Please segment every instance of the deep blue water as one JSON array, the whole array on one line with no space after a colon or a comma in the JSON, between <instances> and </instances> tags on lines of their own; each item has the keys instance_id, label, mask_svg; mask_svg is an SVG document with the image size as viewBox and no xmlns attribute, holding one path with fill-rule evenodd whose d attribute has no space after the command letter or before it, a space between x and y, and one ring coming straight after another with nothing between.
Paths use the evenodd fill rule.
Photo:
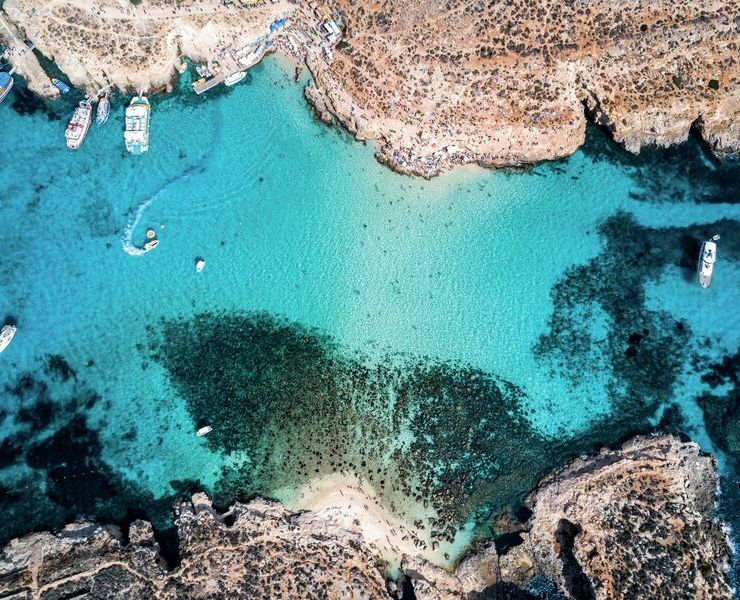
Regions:
<instances>
[{"instance_id":1,"label":"deep blue water","mask_svg":"<svg viewBox=\"0 0 740 600\"><path fill-rule=\"evenodd\" d=\"M430 181L398 176L375 162L372 148L313 120L292 70L269 58L233 89L198 99L186 90L154 101L149 154L130 157L123 148L123 100L118 100L107 126L93 129L79 152L65 150L63 132L73 105L69 99L45 106L19 91L0 107L3 233L0 237L0 315L18 323L18 335L0 359L1 477L6 522L0 529L2 539L83 516L119 520L143 513L164 528L173 496L204 488L223 503L259 492L289 499L290 491L314 477L340 471L370 481L390 509L407 518L421 514L447 538L453 553L463 547L454 527L473 519L485 533L489 515L516 504L542 473L579 453L641 431L664 429L686 433L718 457L727 480L724 497L728 515L737 493L734 464L740 450L737 376L740 234L739 163L718 163L694 140L676 148L629 156L592 128L586 146L570 158L521 171L459 170ZM693 273L699 242L714 233L721 233L720 258L712 289L700 290ZM154 252L137 256L150 226L162 241ZM205 423L215 428L206 439L193 435ZM207 260L202 274L193 269L197 256Z\"/></svg>"}]
</instances>

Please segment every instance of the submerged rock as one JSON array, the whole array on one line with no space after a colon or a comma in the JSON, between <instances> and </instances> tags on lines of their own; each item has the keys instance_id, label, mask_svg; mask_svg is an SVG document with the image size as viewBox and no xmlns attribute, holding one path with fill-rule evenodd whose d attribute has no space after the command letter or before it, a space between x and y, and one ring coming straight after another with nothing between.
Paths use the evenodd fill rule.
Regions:
<instances>
[{"instance_id":1,"label":"submerged rock","mask_svg":"<svg viewBox=\"0 0 740 600\"><path fill-rule=\"evenodd\" d=\"M451 573L413 556L406 557L403 582L386 586L374 553L358 530L344 527L338 506L315 513L289 513L280 504L260 499L233 505L224 515L217 512L203 493L176 507L180 565L168 572L162 564L151 526L141 520L131 524L126 544L116 528L84 523L70 525L57 534L39 533L12 542L0 553L0 596L45 598L74 597L85 594L87 598L403 598L436 599L565 597L570 598L733 598L726 575L731 550L721 525L711 517L717 488L715 459L701 453L697 445L671 436L638 437L616 450L604 450L594 457L579 459L544 479L527 501L532 510L522 542L498 554L494 544L485 545L462 560Z\"/></svg>"}]
</instances>

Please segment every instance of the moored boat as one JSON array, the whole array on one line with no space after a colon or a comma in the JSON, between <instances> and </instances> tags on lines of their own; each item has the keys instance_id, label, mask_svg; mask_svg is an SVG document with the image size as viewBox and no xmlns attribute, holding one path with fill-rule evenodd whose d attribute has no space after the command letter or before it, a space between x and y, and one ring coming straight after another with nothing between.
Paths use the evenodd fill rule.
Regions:
<instances>
[{"instance_id":1,"label":"moored boat","mask_svg":"<svg viewBox=\"0 0 740 600\"><path fill-rule=\"evenodd\" d=\"M15 67L8 72L0 71L0 102L2 102L12 89L14 84L14 80L12 75L15 71Z\"/></svg>"},{"instance_id":2,"label":"moored boat","mask_svg":"<svg viewBox=\"0 0 740 600\"><path fill-rule=\"evenodd\" d=\"M196 435L199 437L205 436L213 430L212 426L205 426L200 428L196 431Z\"/></svg>"},{"instance_id":3,"label":"moored boat","mask_svg":"<svg viewBox=\"0 0 740 600\"><path fill-rule=\"evenodd\" d=\"M86 137L92 118L92 107L90 99L86 98L85 100L81 101L75 110L65 132L66 143L68 148L72 150L78 149Z\"/></svg>"},{"instance_id":4,"label":"moored boat","mask_svg":"<svg viewBox=\"0 0 740 600\"><path fill-rule=\"evenodd\" d=\"M51 78L51 82L60 92L60 93L64 94L70 91L70 87L67 84L56 78Z\"/></svg>"},{"instance_id":5,"label":"moored boat","mask_svg":"<svg viewBox=\"0 0 740 600\"><path fill-rule=\"evenodd\" d=\"M99 127L106 123L109 117L110 109L110 101L106 94L99 97L96 113L96 122Z\"/></svg>"},{"instance_id":6,"label":"moored boat","mask_svg":"<svg viewBox=\"0 0 740 600\"><path fill-rule=\"evenodd\" d=\"M224 84L227 86L232 86L241 81L246 77L246 71L240 71L227 76L224 80Z\"/></svg>"},{"instance_id":7,"label":"moored boat","mask_svg":"<svg viewBox=\"0 0 740 600\"><path fill-rule=\"evenodd\" d=\"M135 155L140 155L147 151L149 147L149 137L150 105L148 99L143 96L136 96L131 101L129 105L126 109L125 120L125 130L124 137L126 148L129 152Z\"/></svg>"},{"instance_id":8,"label":"moored boat","mask_svg":"<svg viewBox=\"0 0 740 600\"><path fill-rule=\"evenodd\" d=\"M201 258L197 258L199 259L196 259L195 266L196 272L202 272L205 266L205 260Z\"/></svg>"},{"instance_id":9,"label":"moored boat","mask_svg":"<svg viewBox=\"0 0 740 600\"><path fill-rule=\"evenodd\" d=\"M4 351L10 343L16 333L17 329L14 325L6 324L0 330L0 354Z\"/></svg>"},{"instance_id":10,"label":"moored boat","mask_svg":"<svg viewBox=\"0 0 740 600\"><path fill-rule=\"evenodd\" d=\"M710 287L712 280L714 267L717 257L717 249L716 242L720 239L720 235L714 235L711 239L703 242L701 246L697 270L699 283L702 288L706 288Z\"/></svg>"}]
</instances>

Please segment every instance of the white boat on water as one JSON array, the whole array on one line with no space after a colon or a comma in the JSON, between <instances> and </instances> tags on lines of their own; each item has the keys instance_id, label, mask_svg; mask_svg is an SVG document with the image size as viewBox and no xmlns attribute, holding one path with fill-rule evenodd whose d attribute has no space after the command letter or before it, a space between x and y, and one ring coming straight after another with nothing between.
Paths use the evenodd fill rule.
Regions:
<instances>
[{"instance_id":1,"label":"white boat on water","mask_svg":"<svg viewBox=\"0 0 740 600\"><path fill-rule=\"evenodd\" d=\"M195 265L196 272L202 272L205 266L205 260L201 258L197 258Z\"/></svg>"},{"instance_id":2,"label":"white boat on water","mask_svg":"<svg viewBox=\"0 0 740 600\"><path fill-rule=\"evenodd\" d=\"M208 434L209 433L213 430L212 426L206 426L199 428L196 432L197 437L202 437Z\"/></svg>"},{"instance_id":3,"label":"white boat on water","mask_svg":"<svg viewBox=\"0 0 740 600\"><path fill-rule=\"evenodd\" d=\"M143 96L136 96L131 101L125 112L125 128L124 139L127 151L135 155L140 155L147 151L149 147L150 104L147 98Z\"/></svg>"},{"instance_id":4,"label":"white boat on water","mask_svg":"<svg viewBox=\"0 0 740 600\"><path fill-rule=\"evenodd\" d=\"M78 106L75 110L65 132L66 143L68 148L72 150L78 149L83 142L88 132L92 119L92 105L89 98L85 98Z\"/></svg>"},{"instance_id":5,"label":"white boat on water","mask_svg":"<svg viewBox=\"0 0 740 600\"><path fill-rule=\"evenodd\" d=\"M98 103L96 114L96 122L99 127L106 123L109 117L110 109L110 101L107 96L108 95L104 95L99 98Z\"/></svg>"},{"instance_id":6,"label":"white boat on water","mask_svg":"<svg viewBox=\"0 0 740 600\"><path fill-rule=\"evenodd\" d=\"M711 285L714 267L717 257L717 251L716 242L720 239L720 235L714 235L711 240L704 241L701 246L700 255L697 268L699 284L703 288L707 288Z\"/></svg>"},{"instance_id":7,"label":"white boat on water","mask_svg":"<svg viewBox=\"0 0 740 600\"><path fill-rule=\"evenodd\" d=\"M224 84L227 86L232 86L238 83L243 80L246 76L246 71L240 71L227 76L224 80Z\"/></svg>"},{"instance_id":8,"label":"white boat on water","mask_svg":"<svg viewBox=\"0 0 740 600\"><path fill-rule=\"evenodd\" d=\"M0 354L5 350L12 340L17 330L17 328L13 325L5 324L0 330Z\"/></svg>"}]
</instances>

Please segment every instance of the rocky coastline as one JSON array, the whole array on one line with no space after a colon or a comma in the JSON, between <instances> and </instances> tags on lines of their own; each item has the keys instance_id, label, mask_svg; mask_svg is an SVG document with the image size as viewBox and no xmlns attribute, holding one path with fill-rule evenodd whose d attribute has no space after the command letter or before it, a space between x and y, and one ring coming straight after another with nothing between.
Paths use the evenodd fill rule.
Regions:
<instances>
[{"instance_id":1,"label":"rocky coastline","mask_svg":"<svg viewBox=\"0 0 740 600\"><path fill-rule=\"evenodd\" d=\"M306 65L314 78L305 93L321 120L339 123L358 138L378 144L377 159L399 172L430 177L459 165L473 163L490 167L518 166L568 156L583 144L588 120L607 128L618 143L635 153L645 146L667 146L685 141L692 130L699 134L719 157L740 152L740 62L736 59L740 35L738 4L725 0L691 0L678 4L664 0L639 6L626 0L565 3L517 0L486 5L390 0L373 4L350 0L337 0L327 5L288 1L225 4L217 0L188 0L174 5L163 0L145 0L129 5L111 0L6 0L0 10L0 37L12 45L8 59L17 66L34 92L51 97L57 94L30 53L17 41L24 36L56 63L73 84L92 94L105 86L131 91L168 88L186 56L217 71L225 56L269 35L272 49ZM321 29L327 16L342 24L342 41L327 40ZM285 19L286 26L279 31L269 29L276 19Z\"/></svg>"},{"instance_id":2,"label":"rocky coastline","mask_svg":"<svg viewBox=\"0 0 740 600\"><path fill-rule=\"evenodd\" d=\"M696 444L667 435L638 437L615 450L604 449L595 456L578 459L543 480L518 513L520 519L502 518L495 525L505 535L471 550L451 572L435 566L416 555L404 555L401 577L393 577L363 534L363 521L346 521L340 506L327 506L316 512L290 512L278 503L260 499L235 504L224 513L216 512L207 496L198 494L174 507L180 554L177 564L164 564L151 524L135 520L124 535L117 527L77 522L56 533L39 533L11 541L0 553L0 597L51 599L84 596L88 598L350 598L377 599L570 598L733 598L727 573L731 552L726 532L713 515L718 483L715 460L701 452Z\"/></svg>"}]
</instances>

